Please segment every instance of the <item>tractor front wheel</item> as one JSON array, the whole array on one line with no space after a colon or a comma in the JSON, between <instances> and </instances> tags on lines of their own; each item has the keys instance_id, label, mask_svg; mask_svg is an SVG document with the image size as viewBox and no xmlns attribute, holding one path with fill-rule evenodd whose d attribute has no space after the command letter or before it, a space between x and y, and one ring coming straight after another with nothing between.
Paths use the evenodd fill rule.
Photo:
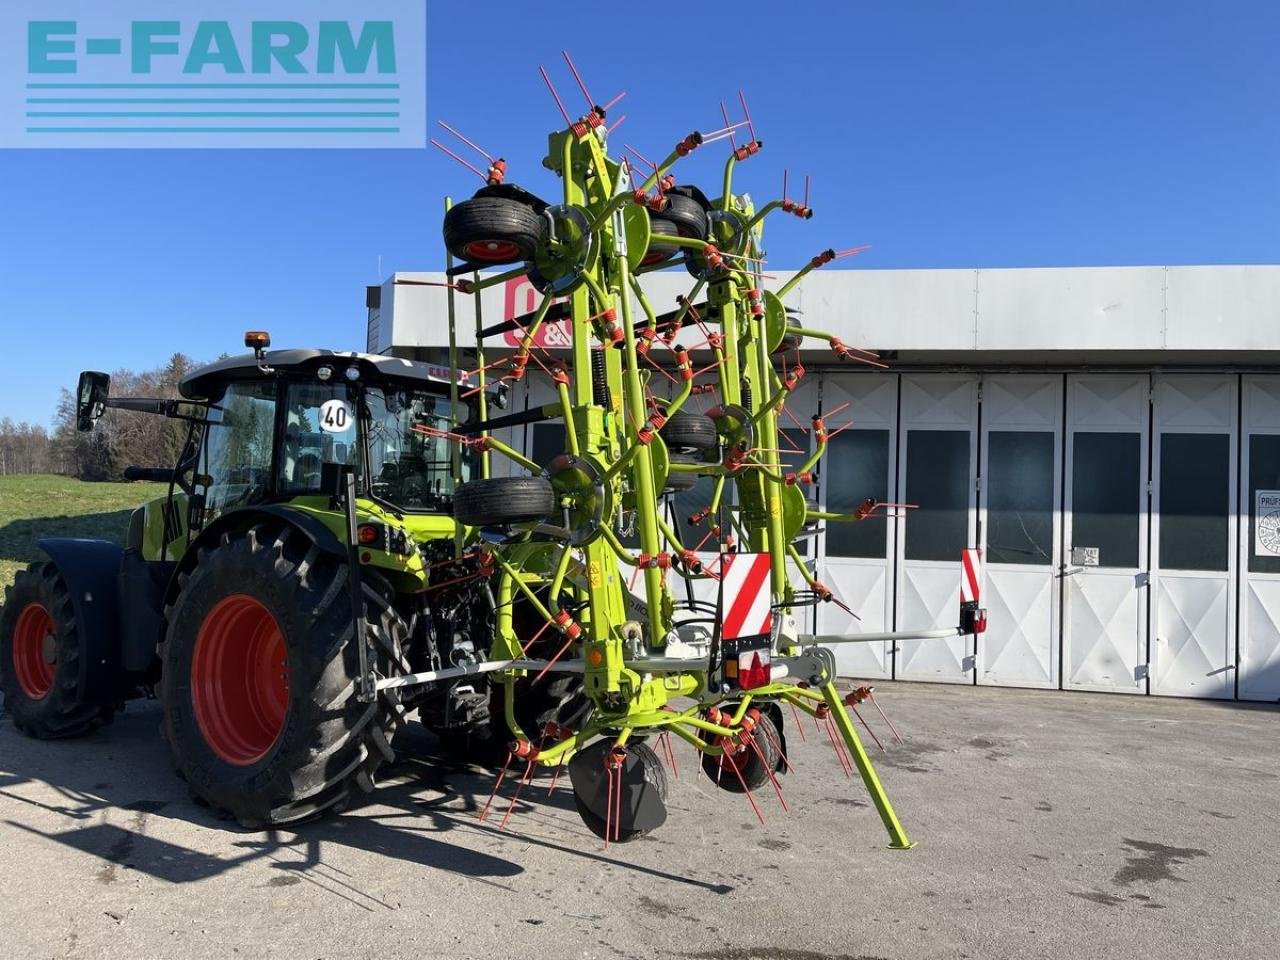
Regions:
<instances>
[{"instance_id":1,"label":"tractor front wheel","mask_svg":"<svg viewBox=\"0 0 1280 960\"><path fill-rule=\"evenodd\" d=\"M85 702L86 672L96 666L87 661L68 588L53 562L32 564L27 570L19 571L7 593L0 617L0 686L3 690L5 707L20 730L36 739L68 738L90 732L112 716L112 706Z\"/></svg>"},{"instance_id":2,"label":"tractor front wheel","mask_svg":"<svg viewBox=\"0 0 1280 960\"><path fill-rule=\"evenodd\" d=\"M199 549L194 566L179 575L180 591L167 613L169 628L163 652L164 728L176 766L196 799L252 828L301 820L344 803L354 785L371 791L375 769L393 758L389 740L403 713L387 690L368 703L358 697L359 651L355 642L346 563L316 547L305 535L287 524L259 524L241 533L225 535L217 546ZM401 663L400 647L409 632L406 624L390 603L391 593L380 575L364 570L365 617L371 633L370 661L382 667Z\"/></svg>"}]
</instances>

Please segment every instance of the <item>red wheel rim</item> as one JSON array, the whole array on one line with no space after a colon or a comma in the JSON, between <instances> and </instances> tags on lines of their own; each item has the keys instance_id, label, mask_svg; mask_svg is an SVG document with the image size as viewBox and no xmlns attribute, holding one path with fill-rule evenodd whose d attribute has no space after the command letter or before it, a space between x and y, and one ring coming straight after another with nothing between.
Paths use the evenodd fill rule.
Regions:
<instances>
[{"instance_id":1,"label":"red wheel rim","mask_svg":"<svg viewBox=\"0 0 1280 960\"><path fill-rule=\"evenodd\" d=\"M483 240L469 242L463 246L463 253L468 260L474 262L502 262L520 259L520 248L514 242L501 240Z\"/></svg>"},{"instance_id":2,"label":"red wheel rim","mask_svg":"<svg viewBox=\"0 0 1280 960\"><path fill-rule=\"evenodd\" d=\"M192 693L196 721L208 746L224 761L241 767L255 763L270 751L283 730L289 702L289 674L286 643L274 617L260 602L248 595L235 594L220 600L207 615L197 635L191 671Z\"/></svg>"},{"instance_id":3,"label":"red wheel rim","mask_svg":"<svg viewBox=\"0 0 1280 960\"><path fill-rule=\"evenodd\" d=\"M22 609L17 619L13 636L13 659L15 675L22 690L32 700L42 700L52 689L57 669L54 624L51 616L42 603L32 602Z\"/></svg>"}]
</instances>

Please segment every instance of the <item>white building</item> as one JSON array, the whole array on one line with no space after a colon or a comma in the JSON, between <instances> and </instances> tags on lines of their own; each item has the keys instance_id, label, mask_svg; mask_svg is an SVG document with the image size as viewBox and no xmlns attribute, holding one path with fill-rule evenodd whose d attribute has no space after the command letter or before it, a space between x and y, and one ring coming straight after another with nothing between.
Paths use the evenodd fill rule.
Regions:
<instances>
[{"instance_id":1,"label":"white building","mask_svg":"<svg viewBox=\"0 0 1280 960\"><path fill-rule=\"evenodd\" d=\"M983 547L989 630L978 640L838 646L841 671L853 676L1270 701L1280 696L1280 266L977 270L816 271L788 298L808 326L830 331L849 344L882 351L892 368L886 372L842 365L822 342L806 341L802 354L808 374L791 407L798 412L834 411L828 426L853 425L832 440L811 493L827 511L848 511L866 497L918 505L902 520L830 526L811 547L818 574L862 619L855 621L833 604L822 605L810 626L818 633L904 630L954 622L961 547ZM369 291L369 351L440 360L448 341L444 290L396 284L393 278ZM533 290L518 282L482 294L485 325L531 310ZM682 270L647 276L645 289L662 310L691 285ZM558 425L517 428L513 441L538 455L558 448ZM458 295L460 343L474 344L474 298ZM532 376L514 405L550 402L548 388ZM515 343L498 335L485 343L490 355ZM401 279L442 280L439 274L396 274Z\"/></svg>"}]
</instances>

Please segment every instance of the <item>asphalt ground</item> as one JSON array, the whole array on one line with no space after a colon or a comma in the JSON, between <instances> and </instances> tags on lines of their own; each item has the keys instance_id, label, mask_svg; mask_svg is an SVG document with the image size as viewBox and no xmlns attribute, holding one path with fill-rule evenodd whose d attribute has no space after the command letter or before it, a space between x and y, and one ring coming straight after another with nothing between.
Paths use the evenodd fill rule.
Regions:
<instances>
[{"instance_id":1,"label":"asphalt ground","mask_svg":"<svg viewBox=\"0 0 1280 960\"><path fill-rule=\"evenodd\" d=\"M845 777L828 740L808 722L805 741L789 722L788 746L796 772L781 779L789 814L770 788L756 794L767 823L759 825L746 798L719 790L696 771L691 747L678 746L667 824L649 837L606 849L577 819L565 777L548 797L549 773L524 790L504 831L477 816L493 785L493 773L439 761L432 738L415 724L396 742L401 758L362 807L295 829L253 834L228 825L191 801L168 765L156 703L135 703L112 725L78 742L31 742L0 718L0 957L687 957L707 960L968 957L1273 957L1280 938L1280 714L1274 708L1169 699L883 683L876 696L906 740L897 745L874 710L864 711L888 752L869 746L915 849L892 850L859 780Z\"/></svg>"}]
</instances>

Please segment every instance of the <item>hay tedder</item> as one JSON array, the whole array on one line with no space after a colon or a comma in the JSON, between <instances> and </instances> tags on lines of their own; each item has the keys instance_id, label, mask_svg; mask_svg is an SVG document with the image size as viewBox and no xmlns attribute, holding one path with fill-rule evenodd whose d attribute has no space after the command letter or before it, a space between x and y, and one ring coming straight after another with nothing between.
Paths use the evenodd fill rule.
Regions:
<instances>
[{"instance_id":1,"label":"hay tedder","mask_svg":"<svg viewBox=\"0 0 1280 960\"><path fill-rule=\"evenodd\" d=\"M252 354L218 362L187 377L180 400L112 399L105 375L82 373L76 401L84 430L110 408L160 414L186 422L186 443L175 465L126 474L169 483L168 495L135 511L124 548L91 541L41 541L51 560L19 575L0 616L0 668L7 709L28 734L50 738L92 730L130 697L159 693L172 757L196 798L250 826L298 820L343 804L353 786L368 789L413 709L452 752L499 768L482 818L504 801L508 815L538 768L566 769L580 817L606 844L634 838L663 824L674 737L692 746L715 785L745 795L759 817L755 790L780 788L789 771L786 716L819 724L847 774L859 774L896 848L910 846L850 718L871 691L839 692L829 643L952 637L986 628L975 594L963 594L959 626L906 634L800 635L794 615L806 606L841 602L813 574L795 543L818 523L880 521L898 506L867 501L850 517L819 512L804 495L831 437L822 418L788 406L805 373L799 350L806 339L825 343L840 361L883 366L877 355L800 324L782 300L808 273L855 250L821 252L775 292L764 288L762 224L775 211L810 219L809 203L784 196L759 206L733 191L734 169L762 149L742 99L743 121L681 138L663 161L647 166L609 154L606 112L573 71L589 108L562 128L550 136L544 165L563 182L554 204L506 181L506 164L460 138L487 159L479 192L444 213L451 362L447 369L383 357L318 350L272 350L264 333L245 337ZM716 200L672 173L684 156L724 140L730 148ZM541 297L532 311L485 326L479 292L524 277ZM508 427L541 422L563 425L561 451L541 464L498 437ZM661 310L645 294L642 275L670 267L689 271L689 292ZM501 413L510 383L544 376L558 399L520 412ZM476 297L475 354L457 346L456 302ZM691 517L674 518L669 502L704 477L710 502ZM783 417L812 432L808 453L788 455ZM514 331L515 350L486 358L486 339ZM547 350L540 333L552 323L567 332L564 351Z\"/></svg>"}]
</instances>

